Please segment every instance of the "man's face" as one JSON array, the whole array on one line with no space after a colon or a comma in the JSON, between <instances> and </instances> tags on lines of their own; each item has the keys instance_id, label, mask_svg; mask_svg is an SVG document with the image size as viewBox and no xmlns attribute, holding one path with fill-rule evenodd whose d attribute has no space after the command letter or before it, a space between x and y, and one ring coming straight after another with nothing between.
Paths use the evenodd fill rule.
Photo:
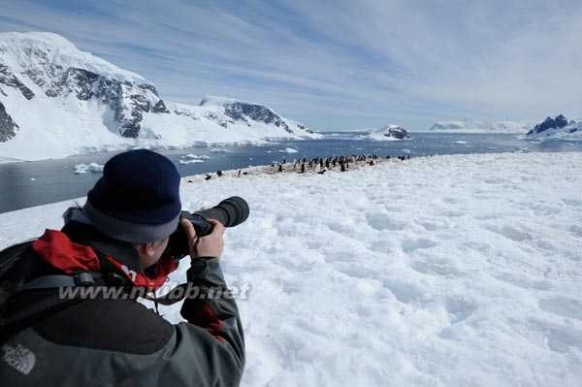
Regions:
<instances>
[{"instance_id":1,"label":"man's face","mask_svg":"<svg viewBox=\"0 0 582 387\"><path fill-rule=\"evenodd\" d=\"M169 237L167 237L160 241L140 244L136 246L140 259L140 263L143 269L146 269L157 263L161 257L167 246L169 241Z\"/></svg>"}]
</instances>

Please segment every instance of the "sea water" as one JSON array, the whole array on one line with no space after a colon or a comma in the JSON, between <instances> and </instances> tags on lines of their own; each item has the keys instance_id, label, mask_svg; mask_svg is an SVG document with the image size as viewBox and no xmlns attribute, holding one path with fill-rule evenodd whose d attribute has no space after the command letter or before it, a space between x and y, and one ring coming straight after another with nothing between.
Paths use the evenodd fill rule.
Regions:
<instances>
[{"instance_id":1,"label":"sea water","mask_svg":"<svg viewBox=\"0 0 582 387\"><path fill-rule=\"evenodd\" d=\"M545 152L582 151L582 142L557 141L535 142L524 140L521 136L514 134L466 134L444 133L411 133L411 139L399 141L376 141L369 139L360 132L338 132L326 134L325 139L295 141L271 142L267 145L255 146L198 147L175 150L157 149L175 162L182 176L206 173L213 173L219 170L241 169L249 166L266 165L284 161L291 162L296 159L361 154L374 154L380 157L408 155L412 157L447 154L514 152ZM69 157L64 159L0 164L0 213L84 196L101 175L100 172L75 173L77 165L95 163L102 165L118 151L113 153L96 153ZM194 156L202 156L197 160Z\"/></svg>"}]
</instances>

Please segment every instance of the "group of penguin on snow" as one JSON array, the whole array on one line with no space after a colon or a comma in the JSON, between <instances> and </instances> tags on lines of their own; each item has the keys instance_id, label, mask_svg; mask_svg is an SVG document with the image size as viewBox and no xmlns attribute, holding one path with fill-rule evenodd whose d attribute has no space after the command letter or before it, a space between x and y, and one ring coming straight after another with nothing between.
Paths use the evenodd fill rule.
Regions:
<instances>
[{"instance_id":1,"label":"group of penguin on snow","mask_svg":"<svg viewBox=\"0 0 582 387\"><path fill-rule=\"evenodd\" d=\"M305 173L308 171L312 171L322 175L328 171L339 167L340 171L344 172L348 171L350 165L368 165L372 166L378 163L381 158L377 155L371 155L362 154L358 155L322 157L318 157L308 160L306 158L296 159L289 163L284 159L279 163L271 165L276 168L275 172L282 172L291 171L291 166L293 171L300 173ZM386 160L394 159L402 161L410 159L412 155L398 156L393 156L387 155ZM206 172L204 180L208 180L212 179L214 175ZM238 169L237 176L246 175L249 173ZM221 177L225 174L219 169L215 174L216 177ZM188 182L192 182L190 179Z\"/></svg>"}]
</instances>

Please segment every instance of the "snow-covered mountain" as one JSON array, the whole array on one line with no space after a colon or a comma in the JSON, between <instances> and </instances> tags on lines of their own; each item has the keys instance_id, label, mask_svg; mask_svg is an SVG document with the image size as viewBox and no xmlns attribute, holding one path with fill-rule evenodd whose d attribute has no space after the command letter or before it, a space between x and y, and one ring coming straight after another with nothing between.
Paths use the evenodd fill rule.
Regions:
<instances>
[{"instance_id":1,"label":"snow-covered mountain","mask_svg":"<svg viewBox=\"0 0 582 387\"><path fill-rule=\"evenodd\" d=\"M527 139L555 139L578 140L582 140L582 120L573 120L569 121L561 114L554 118L548 117L542 122L534 126L527 134Z\"/></svg>"},{"instance_id":2,"label":"snow-covered mountain","mask_svg":"<svg viewBox=\"0 0 582 387\"><path fill-rule=\"evenodd\" d=\"M258 142L276 138L311 138L319 136L300 124L282 117L267 107L257 104L225 99L207 98L198 105L189 105L169 103L163 100L153 84L137 74L122 69L104 60L77 49L72 43L60 36L49 33L0 33L0 156L22 159L37 159L62 157L80 152L123 148L129 146L182 147L203 143L241 143Z\"/></svg>"},{"instance_id":3,"label":"snow-covered mountain","mask_svg":"<svg viewBox=\"0 0 582 387\"><path fill-rule=\"evenodd\" d=\"M468 133L511 133L522 134L526 132L531 128L532 124L531 122L517 122L513 121L493 122L485 122L473 120L461 120L459 121L446 121L438 122L432 125L429 131L434 132L445 132Z\"/></svg>"},{"instance_id":4,"label":"snow-covered mountain","mask_svg":"<svg viewBox=\"0 0 582 387\"><path fill-rule=\"evenodd\" d=\"M407 130L403 127L399 125L390 124L379 130L372 132L367 136L371 139L381 141L385 141L402 140L410 138Z\"/></svg>"}]
</instances>

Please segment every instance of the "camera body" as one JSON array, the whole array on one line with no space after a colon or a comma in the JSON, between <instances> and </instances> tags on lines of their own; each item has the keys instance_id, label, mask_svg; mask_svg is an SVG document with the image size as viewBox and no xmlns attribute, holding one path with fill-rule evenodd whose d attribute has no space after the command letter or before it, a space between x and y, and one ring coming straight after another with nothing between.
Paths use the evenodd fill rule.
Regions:
<instances>
[{"instance_id":1,"label":"camera body","mask_svg":"<svg viewBox=\"0 0 582 387\"><path fill-rule=\"evenodd\" d=\"M198 211L194 213L183 211L181 215L181 219L185 219L193 224L197 236L202 237L211 233L213 229L213 225L206 219L215 219L226 227L233 227L242 223L248 218L250 210L247 202L243 199L239 197L233 196L222 201L216 206L209 209ZM167 249L164 254L172 256L179 259L189 255L189 243L187 234L179 223L175 232L171 234Z\"/></svg>"}]
</instances>

